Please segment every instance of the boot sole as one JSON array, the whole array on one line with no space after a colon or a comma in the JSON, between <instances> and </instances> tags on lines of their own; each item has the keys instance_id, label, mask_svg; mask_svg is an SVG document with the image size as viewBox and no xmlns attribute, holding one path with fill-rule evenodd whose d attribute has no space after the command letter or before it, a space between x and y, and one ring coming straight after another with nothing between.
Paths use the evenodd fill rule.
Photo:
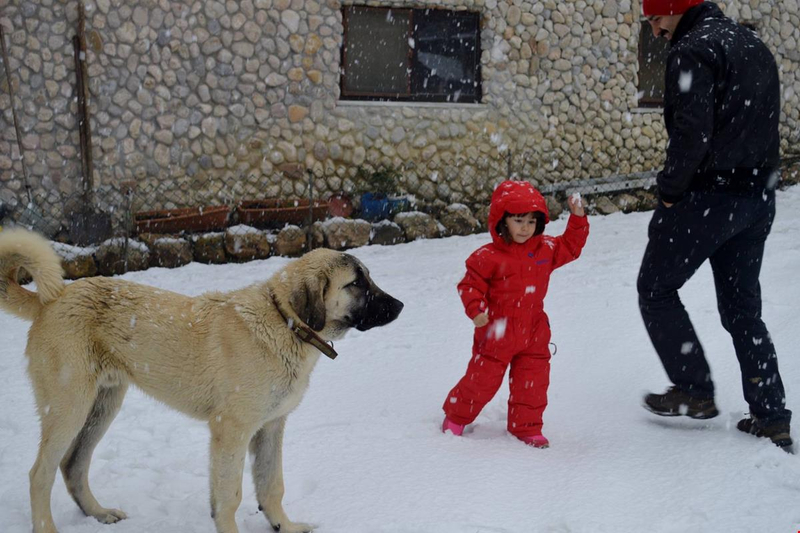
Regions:
<instances>
[{"instance_id":1,"label":"boot sole","mask_svg":"<svg viewBox=\"0 0 800 533\"><path fill-rule=\"evenodd\" d=\"M670 417L686 416L693 419L704 420L714 418L719 415L719 411L716 408L709 410L694 412L688 412L683 413L679 411L667 411L659 410L650 405L646 402L643 402L643 407L652 413L659 416Z\"/></svg>"},{"instance_id":2,"label":"boot sole","mask_svg":"<svg viewBox=\"0 0 800 533\"><path fill-rule=\"evenodd\" d=\"M763 435L755 435L756 437L769 439L772 443L788 453L794 454L793 441L789 434L779 434L771 437Z\"/></svg>"},{"instance_id":3,"label":"boot sole","mask_svg":"<svg viewBox=\"0 0 800 533\"><path fill-rule=\"evenodd\" d=\"M789 442L785 444L775 443L779 448L787 453L794 455L795 451L793 443L790 440Z\"/></svg>"}]
</instances>

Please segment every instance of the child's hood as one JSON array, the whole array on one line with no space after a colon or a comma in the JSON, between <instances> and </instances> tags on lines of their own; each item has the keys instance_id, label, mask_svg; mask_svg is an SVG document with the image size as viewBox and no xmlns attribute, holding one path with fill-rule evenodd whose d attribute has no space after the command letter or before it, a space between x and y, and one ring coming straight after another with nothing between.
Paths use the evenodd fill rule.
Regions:
<instances>
[{"instance_id":1,"label":"child's hood","mask_svg":"<svg viewBox=\"0 0 800 533\"><path fill-rule=\"evenodd\" d=\"M488 228L495 243L504 243L503 237L496 232L496 226L506 212L513 214L522 214L530 212L540 212L544 214L545 223L549 223L549 215L545 199L540 192L533 187L528 181L512 181L508 180L501 183L493 192L488 220Z\"/></svg>"}]
</instances>

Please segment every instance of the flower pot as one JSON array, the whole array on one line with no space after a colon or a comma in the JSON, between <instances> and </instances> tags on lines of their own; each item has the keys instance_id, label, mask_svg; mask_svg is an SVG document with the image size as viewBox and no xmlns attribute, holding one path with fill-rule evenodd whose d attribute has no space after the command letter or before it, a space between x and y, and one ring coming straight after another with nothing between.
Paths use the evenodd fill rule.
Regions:
<instances>
[{"instance_id":1,"label":"flower pot","mask_svg":"<svg viewBox=\"0 0 800 533\"><path fill-rule=\"evenodd\" d=\"M160 210L134 213L134 223L136 233L171 233L213 231L223 230L227 226L230 209L226 206L209 206L211 207L187 208Z\"/></svg>"},{"instance_id":2,"label":"flower pot","mask_svg":"<svg viewBox=\"0 0 800 533\"><path fill-rule=\"evenodd\" d=\"M335 193L328 200L329 207L328 212L333 217L350 217L354 209L350 197L344 193Z\"/></svg>"},{"instance_id":3,"label":"flower pot","mask_svg":"<svg viewBox=\"0 0 800 533\"><path fill-rule=\"evenodd\" d=\"M404 196L391 196L379 195L372 193L364 193L361 197L361 217L366 220L370 221L374 221L386 219L390 217L394 214L407 209L409 205L409 200Z\"/></svg>"},{"instance_id":4,"label":"flower pot","mask_svg":"<svg viewBox=\"0 0 800 533\"><path fill-rule=\"evenodd\" d=\"M310 212L312 222L326 218L328 211L328 202L314 201L311 207L307 199L290 200L286 199L269 198L261 200L241 202L236 209L239 223L260 228L278 228L288 224L301 225L308 222Z\"/></svg>"},{"instance_id":5,"label":"flower pot","mask_svg":"<svg viewBox=\"0 0 800 533\"><path fill-rule=\"evenodd\" d=\"M406 195L402 195L400 196L389 196L390 211L392 215L405 211L409 210L410 206L410 201Z\"/></svg>"}]
</instances>

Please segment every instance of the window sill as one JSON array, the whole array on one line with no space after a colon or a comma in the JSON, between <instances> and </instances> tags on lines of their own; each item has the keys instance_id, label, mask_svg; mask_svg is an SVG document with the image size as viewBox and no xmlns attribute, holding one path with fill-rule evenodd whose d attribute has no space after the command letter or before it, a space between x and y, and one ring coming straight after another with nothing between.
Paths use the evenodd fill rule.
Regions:
<instances>
[{"instance_id":1,"label":"window sill","mask_svg":"<svg viewBox=\"0 0 800 533\"><path fill-rule=\"evenodd\" d=\"M455 109L464 109L481 110L488 109L488 105L483 103L458 103L436 102L421 102L399 101L381 101L359 100L340 100L336 102L337 107L371 107L400 108L407 107L412 108Z\"/></svg>"},{"instance_id":2,"label":"window sill","mask_svg":"<svg viewBox=\"0 0 800 533\"><path fill-rule=\"evenodd\" d=\"M636 107L629 110L630 113L635 114L647 114L652 113L663 114L663 107Z\"/></svg>"}]
</instances>

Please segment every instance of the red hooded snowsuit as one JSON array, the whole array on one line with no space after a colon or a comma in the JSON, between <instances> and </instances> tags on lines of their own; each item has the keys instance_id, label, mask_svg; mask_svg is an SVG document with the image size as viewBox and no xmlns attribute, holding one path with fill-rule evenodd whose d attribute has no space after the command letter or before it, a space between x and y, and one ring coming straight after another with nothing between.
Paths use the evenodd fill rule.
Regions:
<instances>
[{"instance_id":1,"label":"red hooded snowsuit","mask_svg":"<svg viewBox=\"0 0 800 533\"><path fill-rule=\"evenodd\" d=\"M546 406L550 364L549 342L551 333L548 318L543 309L543 302L553 270L578 258L588 236L589 226L587 217L570 216L565 232L560 236L534 235L523 244L507 243L495 228L505 213L518 214L542 212L546 223L549 219L545 199L530 183L522 181L504 181L492 194L488 224L493 242L478 249L466 260L467 272L457 287L467 314L471 319L483 312L489 313L489 325L475 329L472 356L465 375L447 396L443 408L447 417L454 422L463 425L471 423L500 388L506 368L510 363L508 414L508 431L519 438L541 434L542 416Z\"/></svg>"}]
</instances>

